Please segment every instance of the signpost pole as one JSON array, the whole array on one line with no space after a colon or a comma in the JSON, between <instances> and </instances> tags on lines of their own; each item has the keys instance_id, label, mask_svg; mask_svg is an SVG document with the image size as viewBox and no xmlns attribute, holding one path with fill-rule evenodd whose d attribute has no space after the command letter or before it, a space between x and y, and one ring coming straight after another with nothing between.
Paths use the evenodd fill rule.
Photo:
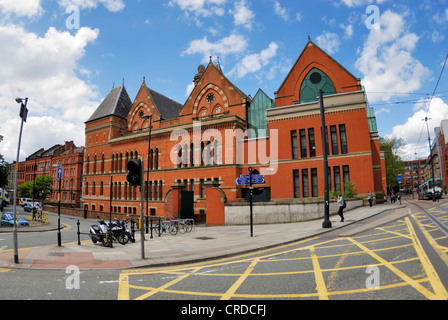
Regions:
<instances>
[{"instance_id":1,"label":"signpost pole","mask_svg":"<svg viewBox=\"0 0 448 320\"><path fill-rule=\"evenodd\" d=\"M141 160L141 171L140 178L141 176L140 195L140 207L141 233L141 259L144 260L145 258L145 243L144 245L145 237L145 230L144 223L145 225L144 216L144 205L143 207L144 201L144 181L143 177L144 173L144 158L142 155Z\"/></svg>"},{"instance_id":2,"label":"signpost pole","mask_svg":"<svg viewBox=\"0 0 448 320\"><path fill-rule=\"evenodd\" d=\"M250 229L251 237L253 237L253 193L252 176L253 168L251 167L249 167L249 180L250 198Z\"/></svg>"},{"instance_id":3,"label":"signpost pole","mask_svg":"<svg viewBox=\"0 0 448 320\"><path fill-rule=\"evenodd\" d=\"M265 182L264 177L263 175L259 175L253 174L253 168L249 166L249 175L242 174L240 177L235 180L236 185L240 186L245 185L245 186L249 185L250 194L249 198L250 204L250 229L251 237L253 237L253 191L254 189L253 184L264 184Z\"/></svg>"},{"instance_id":4,"label":"signpost pole","mask_svg":"<svg viewBox=\"0 0 448 320\"><path fill-rule=\"evenodd\" d=\"M322 132L323 158L324 185L324 221L322 225L323 228L331 228L332 226L330 219L329 206L329 197L328 174L328 163L327 144L326 140L327 132L326 134L325 114L323 96L323 91L319 89L320 109L321 116Z\"/></svg>"},{"instance_id":5,"label":"signpost pole","mask_svg":"<svg viewBox=\"0 0 448 320\"><path fill-rule=\"evenodd\" d=\"M25 99L25 103L23 103L23 100L17 97L16 102L21 103L20 118L21 116L21 124L18 145L17 154L17 158L15 168L14 190L13 221L13 240L14 256L14 260L15 264L19 264L18 247L17 223L17 215L16 202L18 191L17 187L18 181L18 169L20 150L21 141L22 137L23 125L27 118L28 111L27 106L28 98Z\"/></svg>"},{"instance_id":6,"label":"signpost pole","mask_svg":"<svg viewBox=\"0 0 448 320\"><path fill-rule=\"evenodd\" d=\"M57 175L59 182L59 187L58 206L58 233L57 231L58 246L61 247L61 228L60 217L61 199L61 189L62 171L62 167L59 167L58 170L58 177Z\"/></svg>"}]
</instances>

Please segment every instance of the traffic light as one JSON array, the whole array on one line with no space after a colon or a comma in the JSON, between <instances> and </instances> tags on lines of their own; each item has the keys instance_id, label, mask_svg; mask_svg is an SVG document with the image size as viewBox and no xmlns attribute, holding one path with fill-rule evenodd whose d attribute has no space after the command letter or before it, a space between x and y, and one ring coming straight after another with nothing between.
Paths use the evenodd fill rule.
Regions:
<instances>
[{"instance_id":1,"label":"traffic light","mask_svg":"<svg viewBox=\"0 0 448 320\"><path fill-rule=\"evenodd\" d=\"M142 165L141 160L132 160L128 162L127 167L127 168L129 172L127 176L127 180L133 187L141 186L142 178Z\"/></svg>"}]
</instances>

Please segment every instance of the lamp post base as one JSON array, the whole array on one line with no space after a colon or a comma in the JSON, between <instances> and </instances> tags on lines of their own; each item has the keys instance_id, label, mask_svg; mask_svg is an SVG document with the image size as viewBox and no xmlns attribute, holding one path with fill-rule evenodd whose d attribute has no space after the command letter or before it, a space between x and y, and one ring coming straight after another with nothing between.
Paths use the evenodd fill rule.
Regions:
<instances>
[{"instance_id":1,"label":"lamp post base","mask_svg":"<svg viewBox=\"0 0 448 320\"><path fill-rule=\"evenodd\" d=\"M323 228L331 228L332 226L332 225L331 221L327 220L329 221L324 221L322 225Z\"/></svg>"}]
</instances>

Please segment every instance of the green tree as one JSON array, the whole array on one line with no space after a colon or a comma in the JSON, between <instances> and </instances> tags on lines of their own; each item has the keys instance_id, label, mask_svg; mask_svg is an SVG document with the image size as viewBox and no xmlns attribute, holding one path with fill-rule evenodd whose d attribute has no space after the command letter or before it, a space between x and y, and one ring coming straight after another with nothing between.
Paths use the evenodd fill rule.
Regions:
<instances>
[{"instance_id":1,"label":"green tree","mask_svg":"<svg viewBox=\"0 0 448 320\"><path fill-rule=\"evenodd\" d=\"M23 184L18 187L20 196L22 197L33 198L38 201L45 201L48 195L52 192L52 188L53 180L52 176L46 175L48 176L42 176L38 177L33 181L29 181Z\"/></svg>"},{"instance_id":2,"label":"green tree","mask_svg":"<svg viewBox=\"0 0 448 320\"><path fill-rule=\"evenodd\" d=\"M344 191L342 195L344 198L345 199L355 198L357 194L357 190L355 189L355 185L354 183L349 181L349 182L344 183Z\"/></svg>"},{"instance_id":3,"label":"green tree","mask_svg":"<svg viewBox=\"0 0 448 320\"><path fill-rule=\"evenodd\" d=\"M0 188L5 188L8 184L9 167L5 160L4 159L3 155L0 154ZM3 139L3 136L0 135L0 143Z\"/></svg>"},{"instance_id":4,"label":"green tree","mask_svg":"<svg viewBox=\"0 0 448 320\"><path fill-rule=\"evenodd\" d=\"M28 181L23 184L18 186L18 189L19 197L24 198L30 198L32 197L31 188L32 190L33 181Z\"/></svg>"},{"instance_id":5,"label":"green tree","mask_svg":"<svg viewBox=\"0 0 448 320\"><path fill-rule=\"evenodd\" d=\"M380 150L384 152L385 156L386 174L387 189L391 194L394 190L399 188L399 184L397 179L398 175L402 174L404 169L403 161L399 155L399 150L405 145L403 140L398 138L384 138L380 137Z\"/></svg>"}]
</instances>

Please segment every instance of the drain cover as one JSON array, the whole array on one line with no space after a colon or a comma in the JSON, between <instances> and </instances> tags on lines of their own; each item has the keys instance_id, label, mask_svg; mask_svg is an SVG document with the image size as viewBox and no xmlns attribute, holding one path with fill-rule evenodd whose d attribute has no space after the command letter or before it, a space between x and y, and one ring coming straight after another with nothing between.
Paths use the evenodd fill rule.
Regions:
<instances>
[{"instance_id":1,"label":"drain cover","mask_svg":"<svg viewBox=\"0 0 448 320\"><path fill-rule=\"evenodd\" d=\"M203 240L211 240L216 238L206 237L197 237L194 239Z\"/></svg>"},{"instance_id":2,"label":"drain cover","mask_svg":"<svg viewBox=\"0 0 448 320\"><path fill-rule=\"evenodd\" d=\"M53 252L48 255L52 256L57 256L64 257L64 253Z\"/></svg>"}]
</instances>

